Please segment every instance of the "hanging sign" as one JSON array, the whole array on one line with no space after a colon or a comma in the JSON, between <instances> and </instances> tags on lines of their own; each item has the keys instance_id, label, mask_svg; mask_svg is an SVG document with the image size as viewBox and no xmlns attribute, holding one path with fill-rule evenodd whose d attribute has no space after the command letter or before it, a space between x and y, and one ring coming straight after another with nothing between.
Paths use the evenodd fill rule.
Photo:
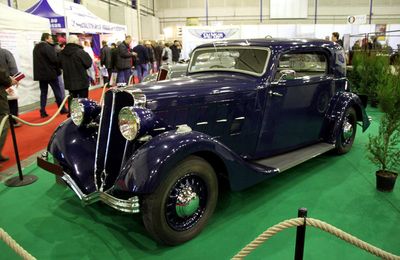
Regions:
<instances>
[{"instance_id":1,"label":"hanging sign","mask_svg":"<svg viewBox=\"0 0 400 260\"><path fill-rule=\"evenodd\" d=\"M49 18L50 24L51 29L58 29L65 28L65 18L61 16L59 17L53 17Z\"/></svg>"},{"instance_id":2,"label":"hanging sign","mask_svg":"<svg viewBox=\"0 0 400 260\"><path fill-rule=\"evenodd\" d=\"M352 16L348 16L347 19L347 24L366 24L367 22L367 15L354 15Z\"/></svg>"}]
</instances>

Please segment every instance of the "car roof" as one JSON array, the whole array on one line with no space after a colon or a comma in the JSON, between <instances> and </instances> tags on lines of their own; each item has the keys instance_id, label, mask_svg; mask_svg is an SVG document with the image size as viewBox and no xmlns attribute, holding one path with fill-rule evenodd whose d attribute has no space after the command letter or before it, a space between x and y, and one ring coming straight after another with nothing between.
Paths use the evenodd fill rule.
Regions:
<instances>
[{"instance_id":1,"label":"car roof","mask_svg":"<svg viewBox=\"0 0 400 260\"><path fill-rule=\"evenodd\" d=\"M333 42L321 39L317 39L305 38L304 39L298 38L289 39L285 38L262 38L260 39L247 39L227 40L217 41L210 43L203 44L197 47L198 48L210 47L227 46L255 46L264 47L281 48L290 47L296 45L301 45L304 47L321 47L330 48L339 47L339 45Z\"/></svg>"}]
</instances>

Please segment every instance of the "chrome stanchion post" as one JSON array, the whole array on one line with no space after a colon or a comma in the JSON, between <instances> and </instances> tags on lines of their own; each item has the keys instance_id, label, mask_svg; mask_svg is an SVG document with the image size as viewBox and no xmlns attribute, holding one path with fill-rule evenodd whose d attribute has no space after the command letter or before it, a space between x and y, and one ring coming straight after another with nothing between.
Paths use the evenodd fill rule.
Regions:
<instances>
[{"instance_id":1,"label":"chrome stanchion post","mask_svg":"<svg viewBox=\"0 0 400 260\"><path fill-rule=\"evenodd\" d=\"M307 209L305 208L301 208L299 209L298 210L298 217L300 218L304 218L304 223L302 226L298 226L297 228L296 237L295 254L294 259L297 260L301 260L303 259L304 251L305 235L306 229L306 225Z\"/></svg>"},{"instance_id":2,"label":"chrome stanchion post","mask_svg":"<svg viewBox=\"0 0 400 260\"><path fill-rule=\"evenodd\" d=\"M37 177L32 175L28 175L24 177L22 171L19 154L16 137L15 130L12 120L12 116L10 113L8 116L9 122L12 138L14 149L18 170L18 176L8 179L5 181L5 185L11 187L16 187L28 185L36 181Z\"/></svg>"}]
</instances>

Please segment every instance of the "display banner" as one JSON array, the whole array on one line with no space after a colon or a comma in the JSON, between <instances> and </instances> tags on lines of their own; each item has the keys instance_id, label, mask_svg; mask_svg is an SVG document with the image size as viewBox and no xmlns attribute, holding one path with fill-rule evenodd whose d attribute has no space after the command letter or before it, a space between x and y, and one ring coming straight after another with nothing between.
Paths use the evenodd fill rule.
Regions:
<instances>
[{"instance_id":1,"label":"display banner","mask_svg":"<svg viewBox=\"0 0 400 260\"><path fill-rule=\"evenodd\" d=\"M65 18L62 16L58 17L53 17L49 18L50 24L51 29L60 29L65 28Z\"/></svg>"},{"instance_id":2,"label":"display banner","mask_svg":"<svg viewBox=\"0 0 400 260\"><path fill-rule=\"evenodd\" d=\"M126 26L117 24L111 23L107 21L100 19L83 6L69 2L64 1L65 15L69 18L67 19L68 27L70 32L95 33L107 33L126 32Z\"/></svg>"},{"instance_id":3,"label":"display banner","mask_svg":"<svg viewBox=\"0 0 400 260\"><path fill-rule=\"evenodd\" d=\"M197 46L204 43L232 39L241 39L240 30L240 26L231 26L209 27L205 26L199 27L195 27L191 26L189 27L182 27L183 48L182 53L182 57L180 58L187 59L191 51Z\"/></svg>"}]
</instances>

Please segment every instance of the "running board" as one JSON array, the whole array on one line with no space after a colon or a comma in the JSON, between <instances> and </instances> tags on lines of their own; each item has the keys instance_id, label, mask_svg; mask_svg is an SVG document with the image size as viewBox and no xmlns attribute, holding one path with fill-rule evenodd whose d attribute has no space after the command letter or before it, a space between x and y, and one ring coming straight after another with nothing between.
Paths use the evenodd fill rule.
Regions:
<instances>
[{"instance_id":1,"label":"running board","mask_svg":"<svg viewBox=\"0 0 400 260\"><path fill-rule=\"evenodd\" d=\"M275 168L279 169L279 172L282 172L317 156L334 149L336 145L325 143L318 143L313 145L300 149L294 151L268 158L259 160L253 162L261 165Z\"/></svg>"}]
</instances>

